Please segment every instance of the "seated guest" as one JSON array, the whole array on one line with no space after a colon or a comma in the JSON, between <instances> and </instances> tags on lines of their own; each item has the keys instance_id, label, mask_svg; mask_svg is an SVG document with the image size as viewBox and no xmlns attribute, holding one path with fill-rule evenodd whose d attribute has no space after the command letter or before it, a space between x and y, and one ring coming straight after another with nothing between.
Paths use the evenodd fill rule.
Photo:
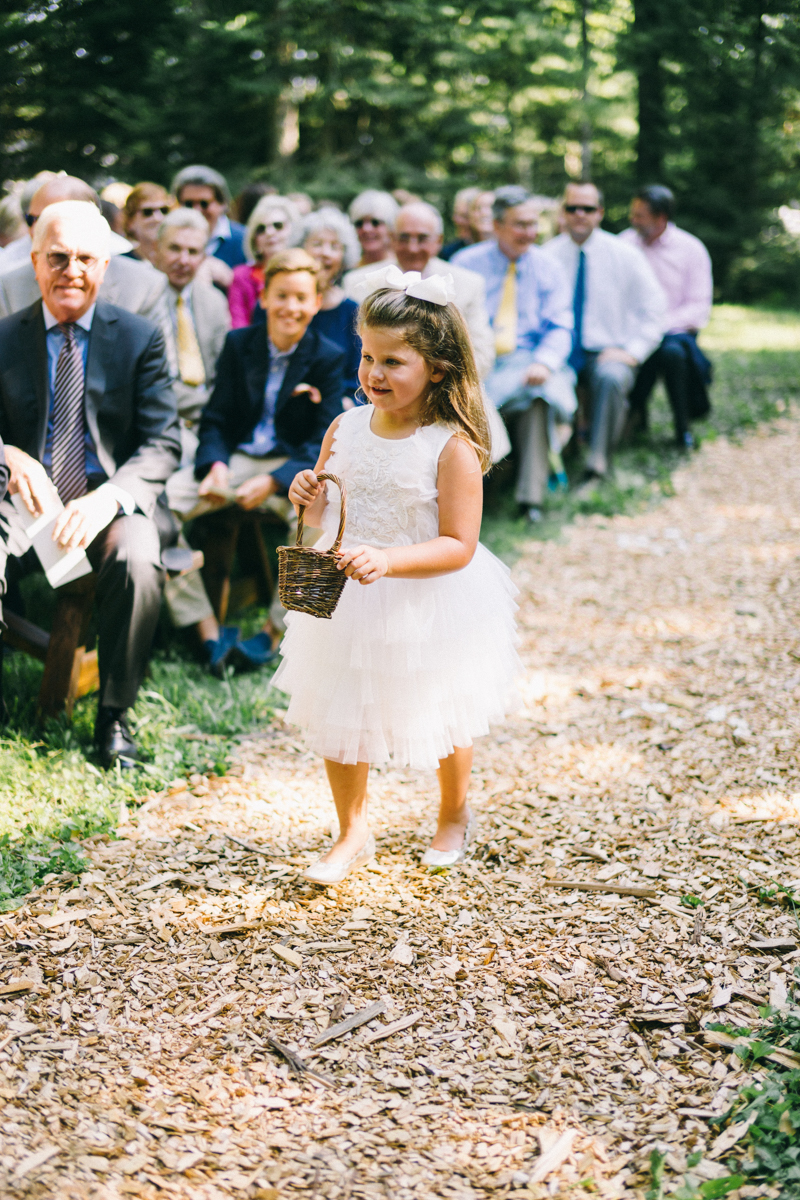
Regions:
<instances>
[{"instance_id":1,"label":"seated guest","mask_svg":"<svg viewBox=\"0 0 800 1200\"><path fill-rule=\"evenodd\" d=\"M571 291L561 266L534 244L539 230L536 203L522 186L498 188L494 203L494 238L458 251L452 263L481 274L486 282L487 305L493 329L497 362L485 383L487 394L509 426L520 457L515 498L529 521L538 522L550 471L550 455L560 454L559 425L571 420L577 406L573 373L566 364L572 341Z\"/></svg>"},{"instance_id":2,"label":"seated guest","mask_svg":"<svg viewBox=\"0 0 800 1200\"><path fill-rule=\"evenodd\" d=\"M185 521L228 503L231 491L242 510L269 508L289 522L295 515L286 493L297 471L314 467L326 429L342 409L344 354L310 325L321 304L317 262L301 249L290 249L277 254L267 265L261 303L267 313L266 328L255 324L229 332L219 361L214 391L201 417L195 466L179 470L166 486L170 509ZM238 629L220 629L198 571L185 576L182 598L185 624L195 624L212 670L218 674L232 654L243 665L257 665L271 658L271 639L267 631L238 643Z\"/></svg>"},{"instance_id":3,"label":"seated guest","mask_svg":"<svg viewBox=\"0 0 800 1200\"><path fill-rule=\"evenodd\" d=\"M110 259L100 283L100 298L127 310L149 318L163 325L165 313L166 278L148 263L137 262L123 254L110 252ZM41 213L51 204L68 200L86 202L100 209L100 202L96 192L82 180L68 176L54 176L43 184L34 194L30 201L26 219L33 232ZM0 318L28 307L42 297L30 255L27 262L11 271L0 276ZM129 244L125 240L118 239L127 250ZM112 243L114 235L109 232Z\"/></svg>"},{"instance_id":4,"label":"seated guest","mask_svg":"<svg viewBox=\"0 0 800 1200\"><path fill-rule=\"evenodd\" d=\"M667 298L666 332L661 344L642 366L631 396L632 415L645 428L649 396L658 377L663 376L673 414L676 439L680 449L691 449L694 443L689 427L691 421L705 417L711 409L707 389L711 381L711 364L697 345L697 333L708 323L713 295L712 267L709 254L700 240L674 224L675 201L673 193L666 187L654 185L641 189L632 200L630 218L632 227L619 236L643 252Z\"/></svg>"},{"instance_id":5,"label":"seated guest","mask_svg":"<svg viewBox=\"0 0 800 1200\"><path fill-rule=\"evenodd\" d=\"M289 245L290 240L299 228L300 216L293 202L286 197L270 194L261 198L253 209L248 220L244 241L244 249L248 262L234 268L232 281L228 295L232 328L239 328L250 324L264 285L264 269L269 259Z\"/></svg>"},{"instance_id":6,"label":"seated guest","mask_svg":"<svg viewBox=\"0 0 800 1200\"><path fill-rule=\"evenodd\" d=\"M298 236L299 243L319 264L318 281L322 294L322 303L310 326L342 350L345 356L344 375L344 396L353 402L359 385L358 370L361 359L361 340L356 330L357 303L346 297L340 282L344 269L354 266L359 256L359 244L353 227L346 215L335 208L325 207L304 217Z\"/></svg>"},{"instance_id":7,"label":"seated guest","mask_svg":"<svg viewBox=\"0 0 800 1200\"><path fill-rule=\"evenodd\" d=\"M129 193L124 206L124 233L134 244L128 256L156 265L158 230L164 218L175 206L174 198L159 184L144 182L135 186Z\"/></svg>"},{"instance_id":8,"label":"seated guest","mask_svg":"<svg viewBox=\"0 0 800 1200\"><path fill-rule=\"evenodd\" d=\"M361 247L361 256L358 266L344 275L343 286L346 294L352 297L352 288L374 263L395 262L391 246L391 234L399 207L393 196L386 192L370 189L359 194L350 205L349 216L355 228Z\"/></svg>"},{"instance_id":9,"label":"seated guest","mask_svg":"<svg viewBox=\"0 0 800 1200\"><path fill-rule=\"evenodd\" d=\"M660 285L641 254L614 235L599 228L604 215L602 194L593 183L570 183L565 191L562 205L566 230L544 245L544 252L558 261L567 276L573 296L573 348L568 362L588 392L591 431L589 452L585 464L585 483L604 477L609 470L612 451L621 437L628 409L628 396L635 380L637 369L659 343L664 328L665 300Z\"/></svg>"},{"instance_id":10,"label":"seated guest","mask_svg":"<svg viewBox=\"0 0 800 1200\"><path fill-rule=\"evenodd\" d=\"M41 298L27 309L0 321L0 433L10 474L9 488L34 516L42 513L52 484L66 506L55 522L53 539L64 550L84 549L96 573L100 696L94 736L102 764L129 766L138 756L126 719L147 667L152 638L159 614L163 576L159 535L154 516L158 498L179 460L180 446L176 409L160 330L150 322L102 300L99 293L109 261L110 230L95 204L65 201L46 207L38 216L33 235L33 261ZM4 584L8 554L20 556L30 547L20 518L9 499L0 502L0 576Z\"/></svg>"},{"instance_id":11,"label":"seated guest","mask_svg":"<svg viewBox=\"0 0 800 1200\"><path fill-rule=\"evenodd\" d=\"M468 208L468 220L471 242L473 244L490 239L494 234L494 209L495 193L491 191L480 191L471 201Z\"/></svg>"},{"instance_id":12,"label":"seated guest","mask_svg":"<svg viewBox=\"0 0 800 1200\"><path fill-rule=\"evenodd\" d=\"M180 205L199 210L207 221L210 233L207 254L223 261L232 268L243 263L245 259L243 247L244 227L230 220L227 213L231 198L226 180L220 173L207 166L195 165L183 168L172 181L171 191Z\"/></svg>"},{"instance_id":13,"label":"seated guest","mask_svg":"<svg viewBox=\"0 0 800 1200\"><path fill-rule=\"evenodd\" d=\"M442 245L443 223L439 211L423 200L403 206L398 213L392 238L392 246L401 271L419 271L424 278L432 274L451 275L455 286L455 303L462 315L469 331L479 377L485 380L494 365L494 339L486 307L486 288L483 276L456 263L446 263L437 256Z\"/></svg>"},{"instance_id":14,"label":"seated guest","mask_svg":"<svg viewBox=\"0 0 800 1200\"><path fill-rule=\"evenodd\" d=\"M55 172L42 171L32 178L21 183L15 193L20 205L24 226L22 234L7 245L0 256L0 276L21 266L30 264L31 246L30 227L28 223L28 215L32 197L43 185L47 180L55 178Z\"/></svg>"},{"instance_id":15,"label":"seated guest","mask_svg":"<svg viewBox=\"0 0 800 1200\"><path fill-rule=\"evenodd\" d=\"M230 320L227 303L220 290L196 278L204 259L208 235L208 225L200 214L190 209L178 208L169 212L159 227L156 244L156 265L167 277L169 284L166 295L169 318L165 338L174 375L173 390L175 394L180 422L182 451L181 466L193 466L197 444L197 429L202 412L213 389L218 359L230 328Z\"/></svg>"},{"instance_id":16,"label":"seated guest","mask_svg":"<svg viewBox=\"0 0 800 1200\"><path fill-rule=\"evenodd\" d=\"M442 261L449 261L453 254L474 242L469 222L469 208L472 201L480 194L482 189L475 187L468 187L459 190L454 199L452 213L452 221L456 235L454 239L443 246L438 256Z\"/></svg>"}]
</instances>

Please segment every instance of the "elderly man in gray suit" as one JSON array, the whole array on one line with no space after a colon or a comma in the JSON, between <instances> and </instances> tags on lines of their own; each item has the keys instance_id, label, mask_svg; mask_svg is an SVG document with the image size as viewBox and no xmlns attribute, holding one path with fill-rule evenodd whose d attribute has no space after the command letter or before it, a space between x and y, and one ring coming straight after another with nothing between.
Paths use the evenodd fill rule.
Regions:
<instances>
[{"instance_id":1,"label":"elderly man in gray suit","mask_svg":"<svg viewBox=\"0 0 800 1200\"><path fill-rule=\"evenodd\" d=\"M55 520L52 539L64 551L84 550L97 576L98 648L100 691L95 737L102 764L130 766L138 754L126 718L144 676L160 607L163 577L159 531L153 516L166 481L178 465L180 449L177 415L161 330L155 324L99 298L109 259L110 228L98 209L89 203L65 201L44 209L34 229L32 253L40 295L31 306L0 321L0 432L10 476L9 492L34 518L54 509L54 488L64 505ZM0 593L4 591L7 556L23 556L29 548L25 519L9 499L0 500Z\"/></svg>"},{"instance_id":2,"label":"elderly man in gray suit","mask_svg":"<svg viewBox=\"0 0 800 1200\"><path fill-rule=\"evenodd\" d=\"M193 467L198 444L198 429L201 415L213 391L219 356L231 325L228 304L221 290L197 277L205 260L209 234L208 222L200 213L183 206L168 214L158 229L156 265L168 278L167 301L168 322L164 330L181 428L181 468ZM174 623L179 628L199 623L213 613L204 588L198 586L195 571L167 579L164 598ZM189 552L188 544L181 533L178 546ZM178 524L182 522L181 514L175 513Z\"/></svg>"},{"instance_id":3,"label":"elderly man in gray suit","mask_svg":"<svg viewBox=\"0 0 800 1200\"><path fill-rule=\"evenodd\" d=\"M100 299L161 323L166 319L165 298L167 283L163 275L151 266L124 255L111 255L99 294ZM36 192L31 200L26 219L33 234L40 215L48 205L68 200L89 202L100 208L100 200L93 188L78 178L69 176L55 176L44 183ZM42 297L31 260L0 276L0 317L5 317L28 307Z\"/></svg>"}]
</instances>

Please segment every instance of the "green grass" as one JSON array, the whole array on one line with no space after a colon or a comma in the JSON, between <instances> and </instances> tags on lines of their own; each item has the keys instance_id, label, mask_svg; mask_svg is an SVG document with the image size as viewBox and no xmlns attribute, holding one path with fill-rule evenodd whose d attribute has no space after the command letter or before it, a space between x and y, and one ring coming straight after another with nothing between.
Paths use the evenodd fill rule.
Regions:
<instances>
[{"instance_id":1,"label":"green grass","mask_svg":"<svg viewBox=\"0 0 800 1200\"><path fill-rule=\"evenodd\" d=\"M722 435L736 439L759 424L785 414L800 397L800 314L719 304L700 340L714 365L715 376L711 394L713 408L708 420L694 424L694 433L700 444ZM671 472L685 460L673 444L673 428L670 407L661 384L650 399L650 431L619 447L614 460L614 477L585 499L578 499L573 492L550 497L545 504L542 523L531 527L517 512L509 486L513 480L513 463L500 463L487 480L485 513L482 540L506 562L512 563L530 539L546 540L558 537L563 527L580 514L606 516L639 511L672 493ZM572 483L579 481L582 469L582 456L568 452L565 464Z\"/></svg>"},{"instance_id":2,"label":"green grass","mask_svg":"<svg viewBox=\"0 0 800 1200\"><path fill-rule=\"evenodd\" d=\"M217 681L207 676L162 623L159 646L132 718L138 741L146 759L143 768L131 774L102 771L91 754L96 697L79 701L71 724L63 718L39 728L34 713L42 665L20 654L9 654L3 667L10 721L0 740L0 908L12 906L48 874L74 875L81 868L80 839L116 828L121 805L134 806L147 792L193 774L223 773L241 736L265 724L271 715L267 672ZM712 416L695 429L701 441L723 435L734 437L787 411L800 393L800 314L719 305L702 340L716 367ZM671 444L671 417L663 392L652 399L650 433L618 451L615 477L589 499L579 500L573 493L551 498L542 523L533 529L518 517L510 490L514 464L500 464L488 481L483 541L508 562L513 562L529 539L558 537L565 524L581 514L611 515L639 510L671 493L671 473L681 460ZM24 582L28 618L49 626L54 595L40 576ZM252 609L240 619L246 633L254 632L265 615ZM580 476L581 461L575 456L566 464L573 480Z\"/></svg>"},{"instance_id":3,"label":"green grass","mask_svg":"<svg viewBox=\"0 0 800 1200\"><path fill-rule=\"evenodd\" d=\"M222 681L211 677L179 647L157 650L130 721L145 762L136 772L102 771L91 748L97 696L78 701L71 723L63 716L40 727L36 720L36 700L43 667L40 663L16 652L5 657L4 682L10 720L0 739L0 910L10 908L48 874L79 871L83 862L76 841L96 833L113 830L120 821L121 806L135 806L146 793L192 775L223 774L241 736L267 724L273 712L268 670L240 676L228 673ZM265 614L251 611L245 626L257 625Z\"/></svg>"}]
</instances>

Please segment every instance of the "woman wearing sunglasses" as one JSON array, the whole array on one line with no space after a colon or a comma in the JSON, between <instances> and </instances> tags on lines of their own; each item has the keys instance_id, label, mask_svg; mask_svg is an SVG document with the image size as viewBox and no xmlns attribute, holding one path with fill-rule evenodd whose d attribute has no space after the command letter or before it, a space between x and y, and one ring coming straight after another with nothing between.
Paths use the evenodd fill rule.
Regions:
<instances>
[{"instance_id":1,"label":"woman wearing sunglasses","mask_svg":"<svg viewBox=\"0 0 800 1200\"><path fill-rule=\"evenodd\" d=\"M157 251L157 233L163 219L176 205L175 199L160 185L150 182L143 182L136 185L127 196L124 208L124 221L125 235L136 244L127 256L154 264Z\"/></svg>"},{"instance_id":2,"label":"woman wearing sunglasses","mask_svg":"<svg viewBox=\"0 0 800 1200\"><path fill-rule=\"evenodd\" d=\"M237 328L249 326L264 284L264 269L270 258L288 246L300 223L300 216L294 203L286 197L275 195L263 196L253 210L247 224L244 240L244 250L249 262L234 268L232 281L228 295L232 327Z\"/></svg>"}]
</instances>

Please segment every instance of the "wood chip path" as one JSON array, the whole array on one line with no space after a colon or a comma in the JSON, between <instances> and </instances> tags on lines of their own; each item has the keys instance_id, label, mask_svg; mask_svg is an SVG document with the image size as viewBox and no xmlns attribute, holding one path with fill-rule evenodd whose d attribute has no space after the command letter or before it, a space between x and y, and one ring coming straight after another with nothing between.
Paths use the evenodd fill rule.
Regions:
<instances>
[{"instance_id":1,"label":"wood chip path","mask_svg":"<svg viewBox=\"0 0 800 1200\"><path fill-rule=\"evenodd\" d=\"M516 568L526 668L523 708L477 750L474 791L481 827L474 858L452 877L429 877L416 865L432 829L434 779L398 771L375 772L372 803L380 856L371 869L323 892L302 883L297 871L323 848L331 816L322 770L280 723L242 746L239 768L223 780L199 778L149 800L113 841L90 842L91 868L74 888L56 879L0 924L0 1195L49 1198L352 1198L644 1196L648 1153L656 1144L667 1150L667 1178L677 1184L689 1154L703 1153L694 1175L702 1181L725 1173L709 1118L724 1111L748 1076L728 1046L702 1037L709 1022L748 1026L763 1002L783 1003L800 953L792 912L769 889L798 884L800 640L797 629L800 540L800 428L788 421L736 445L711 443L675 478L676 496L634 518L588 519L568 530L562 543L532 544Z\"/></svg>"}]
</instances>

